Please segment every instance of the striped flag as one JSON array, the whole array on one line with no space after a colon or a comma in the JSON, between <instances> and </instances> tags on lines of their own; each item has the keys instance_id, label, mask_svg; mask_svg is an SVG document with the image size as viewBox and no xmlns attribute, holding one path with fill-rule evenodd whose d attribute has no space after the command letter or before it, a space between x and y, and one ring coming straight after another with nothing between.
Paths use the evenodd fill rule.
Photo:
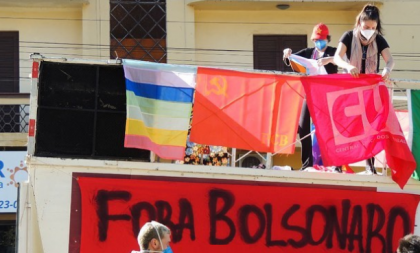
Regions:
<instances>
[{"instance_id":1,"label":"striped flag","mask_svg":"<svg viewBox=\"0 0 420 253\"><path fill-rule=\"evenodd\" d=\"M155 152L159 157L167 159L183 159L184 155L191 114L192 103L195 85L195 80L197 69L196 67L162 64L131 60L124 60L123 63L126 82L127 112L125 139L125 147L132 148L146 149Z\"/></svg>"},{"instance_id":2,"label":"striped flag","mask_svg":"<svg viewBox=\"0 0 420 253\"><path fill-rule=\"evenodd\" d=\"M408 143L415 159L417 163L417 166L412 176L415 180L420 180L420 90L407 90L408 100L408 108L410 116L410 123L409 138Z\"/></svg>"}]
</instances>

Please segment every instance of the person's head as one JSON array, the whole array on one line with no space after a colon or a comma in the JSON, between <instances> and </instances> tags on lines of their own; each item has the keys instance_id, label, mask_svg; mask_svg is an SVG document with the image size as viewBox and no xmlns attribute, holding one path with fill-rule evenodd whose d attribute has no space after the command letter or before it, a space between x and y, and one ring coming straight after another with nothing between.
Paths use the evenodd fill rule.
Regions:
<instances>
[{"instance_id":1,"label":"person's head","mask_svg":"<svg viewBox=\"0 0 420 253\"><path fill-rule=\"evenodd\" d=\"M399 246L397 250L398 253L420 253L420 236L409 234L400 239Z\"/></svg>"},{"instance_id":2,"label":"person's head","mask_svg":"<svg viewBox=\"0 0 420 253\"><path fill-rule=\"evenodd\" d=\"M256 167L259 169L264 169L267 167L263 164L261 163Z\"/></svg>"},{"instance_id":3,"label":"person's head","mask_svg":"<svg viewBox=\"0 0 420 253\"><path fill-rule=\"evenodd\" d=\"M144 224L139 233L138 238L138 243L140 247L141 252L162 252L169 247L171 231L168 227L158 222L152 221L153 222L148 222Z\"/></svg>"},{"instance_id":4,"label":"person's head","mask_svg":"<svg viewBox=\"0 0 420 253\"><path fill-rule=\"evenodd\" d=\"M382 23L381 22L380 17L380 13L378 8L372 4L366 4L363 8L362 10L356 18L356 20L355 27L360 29L361 30L370 30L377 31L378 34L383 35Z\"/></svg>"},{"instance_id":5,"label":"person's head","mask_svg":"<svg viewBox=\"0 0 420 253\"><path fill-rule=\"evenodd\" d=\"M330 43L331 39L331 38L329 34L329 30L327 26L325 24L321 23L318 24L314 26L311 38L311 39L314 43L316 48L321 51L325 50L326 47L329 41Z\"/></svg>"}]
</instances>

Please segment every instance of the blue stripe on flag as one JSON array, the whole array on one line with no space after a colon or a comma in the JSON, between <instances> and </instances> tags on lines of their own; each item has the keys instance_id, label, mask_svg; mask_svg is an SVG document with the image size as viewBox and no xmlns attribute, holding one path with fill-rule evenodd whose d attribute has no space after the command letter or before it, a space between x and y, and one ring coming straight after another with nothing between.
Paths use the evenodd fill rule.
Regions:
<instances>
[{"instance_id":1,"label":"blue stripe on flag","mask_svg":"<svg viewBox=\"0 0 420 253\"><path fill-rule=\"evenodd\" d=\"M133 82L126 78L126 89L129 91L134 91L135 95L152 99L175 102L179 102L190 103L192 102L193 98L194 89L190 88L184 88L163 86L153 85L154 84L137 83Z\"/></svg>"}]
</instances>

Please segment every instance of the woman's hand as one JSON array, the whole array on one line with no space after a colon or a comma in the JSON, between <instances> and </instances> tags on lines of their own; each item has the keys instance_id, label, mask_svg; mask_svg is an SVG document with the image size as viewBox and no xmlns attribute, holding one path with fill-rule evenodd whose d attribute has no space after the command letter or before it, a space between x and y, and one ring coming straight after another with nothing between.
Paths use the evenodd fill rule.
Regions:
<instances>
[{"instance_id":1,"label":"woman's hand","mask_svg":"<svg viewBox=\"0 0 420 253\"><path fill-rule=\"evenodd\" d=\"M323 66L328 64L333 60L330 58L321 58L317 60L318 67L319 66Z\"/></svg>"},{"instance_id":2,"label":"woman's hand","mask_svg":"<svg viewBox=\"0 0 420 253\"><path fill-rule=\"evenodd\" d=\"M388 80L391 72L395 64L389 48L385 48L381 53L381 54L383 58L386 63L386 65L384 69L383 68L382 77L384 81Z\"/></svg>"},{"instance_id":3,"label":"woman's hand","mask_svg":"<svg viewBox=\"0 0 420 253\"><path fill-rule=\"evenodd\" d=\"M349 66L347 69L348 73L349 73L354 77L359 77L360 72L358 68L354 66Z\"/></svg>"},{"instance_id":4,"label":"woman's hand","mask_svg":"<svg viewBox=\"0 0 420 253\"><path fill-rule=\"evenodd\" d=\"M288 57L292 54L292 50L289 48L287 48L283 50L283 59L288 58L290 58Z\"/></svg>"},{"instance_id":5,"label":"woman's hand","mask_svg":"<svg viewBox=\"0 0 420 253\"><path fill-rule=\"evenodd\" d=\"M389 68L385 67L382 72L382 79L385 81L389 79L390 73L391 72Z\"/></svg>"}]
</instances>

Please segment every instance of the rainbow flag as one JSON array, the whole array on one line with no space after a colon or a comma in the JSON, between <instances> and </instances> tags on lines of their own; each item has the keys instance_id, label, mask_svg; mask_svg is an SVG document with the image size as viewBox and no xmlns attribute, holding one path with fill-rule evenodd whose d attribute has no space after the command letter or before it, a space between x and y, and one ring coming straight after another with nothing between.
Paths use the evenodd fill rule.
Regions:
<instances>
[{"instance_id":1,"label":"rainbow flag","mask_svg":"<svg viewBox=\"0 0 420 253\"><path fill-rule=\"evenodd\" d=\"M195 67L154 63L132 60L123 60L123 64L126 82L127 112L125 139L124 147L133 148L146 149L155 152L160 158L182 160L185 154L185 149L191 114L193 97L196 81L197 68Z\"/></svg>"}]
</instances>

